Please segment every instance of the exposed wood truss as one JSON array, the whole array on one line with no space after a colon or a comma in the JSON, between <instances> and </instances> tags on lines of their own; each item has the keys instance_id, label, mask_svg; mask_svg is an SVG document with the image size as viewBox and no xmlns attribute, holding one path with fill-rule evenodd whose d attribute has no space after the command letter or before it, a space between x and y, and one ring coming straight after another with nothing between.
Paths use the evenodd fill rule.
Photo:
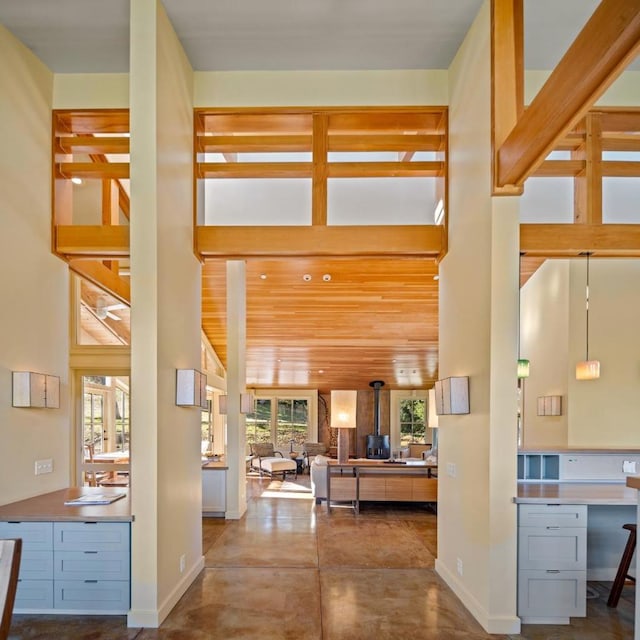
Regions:
<instances>
[{"instance_id":1,"label":"exposed wood truss","mask_svg":"<svg viewBox=\"0 0 640 640\"><path fill-rule=\"evenodd\" d=\"M393 108L196 109L195 122L195 182L207 179L294 178L310 180L312 185L311 226L288 227L284 230L273 226L246 227L198 226L196 234L196 252L200 257L223 256L382 255L425 255L442 257L446 248L446 214L440 228L429 224L430 211L425 207L425 227L369 226L364 219L362 227L327 227L328 180L344 178L436 178L436 192L443 201L443 208L446 213L447 135L447 107L400 107ZM261 154L260 158L250 158L247 154ZM195 206L202 212L203 206L201 201ZM284 158L280 154L296 154ZM379 154L391 154L390 159Z\"/></svg>"},{"instance_id":2,"label":"exposed wood truss","mask_svg":"<svg viewBox=\"0 0 640 640\"><path fill-rule=\"evenodd\" d=\"M503 95L497 96L495 89L517 91L518 79L494 77L494 119L501 119L494 127L495 142L494 183L497 194L503 188L519 187L540 166L559 140L571 130L640 51L640 0L602 0L592 16L522 116L512 123L515 110L509 106L518 99ZM521 29L521 0L493 0L494 16L500 16L493 21L494 39L505 46L493 49L494 57L506 49L511 60L521 57L521 40L516 37L509 39L509 33L518 33ZM502 64L496 59L493 66L494 75L520 73L515 65ZM509 129L511 123L513 127L503 141L504 131ZM511 42L511 50L506 44Z\"/></svg>"}]
</instances>

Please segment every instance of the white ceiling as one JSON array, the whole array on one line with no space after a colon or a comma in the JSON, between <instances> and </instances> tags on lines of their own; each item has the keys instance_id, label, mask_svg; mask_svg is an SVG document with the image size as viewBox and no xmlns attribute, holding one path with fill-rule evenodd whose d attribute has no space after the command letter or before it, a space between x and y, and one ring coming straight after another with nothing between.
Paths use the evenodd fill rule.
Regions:
<instances>
[{"instance_id":1,"label":"white ceiling","mask_svg":"<svg viewBox=\"0 0 640 640\"><path fill-rule=\"evenodd\" d=\"M164 0L165 8L195 70L286 70L441 69L448 68L483 0L268 0ZM127 72L129 65L129 0L0 0L0 21L56 73ZM528 69L552 69L597 5L599 0L525 0L525 62Z\"/></svg>"}]
</instances>

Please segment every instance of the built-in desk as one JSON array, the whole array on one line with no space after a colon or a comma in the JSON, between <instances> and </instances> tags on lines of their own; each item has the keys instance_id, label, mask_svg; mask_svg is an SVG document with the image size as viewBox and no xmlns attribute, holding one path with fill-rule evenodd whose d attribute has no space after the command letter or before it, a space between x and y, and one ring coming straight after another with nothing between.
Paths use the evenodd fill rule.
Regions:
<instances>
[{"instance_id":1,"label":"built-in desk","mask_svg":"<svg viewBox=\"0 0 640 640\"><path fill-rule=\"evenodd\" d=\"M543 623L568 624L571 617L586 616L586 580L613 580L628 533L621 528L623 524L636 521L637 492L620 482L547 482L522 482L518 484L518 494L514 501L518 504L518 615L527 623Z\"/></svg>"},{"instance_id":2,"label":"built-in desk","mask_svg":"<svg viewBox=\"0 0 640 640\"><path fill-rule=\"evenodd\" d=\"M130 523L133 519L127 489L81 487L56 491L9 504L0 506L0 538L21 538L23 542L19 579L14 610L19 613L76 614L126 614L130 607ZM108 505L65 506L64 502L82 495L105 495L124 492L126 496Z\"/></svg>"}]
</instances>

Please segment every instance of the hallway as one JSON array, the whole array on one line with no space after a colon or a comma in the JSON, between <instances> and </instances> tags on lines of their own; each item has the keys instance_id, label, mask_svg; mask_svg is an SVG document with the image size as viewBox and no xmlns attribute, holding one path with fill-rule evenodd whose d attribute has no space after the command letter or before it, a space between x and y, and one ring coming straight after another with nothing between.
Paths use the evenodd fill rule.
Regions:
<instances>
[{"instance_id":1,"label":"hallway","mask_svg":"<svg viewBox=\"0 0 640 640\"><path fill-rule=\"evenodd\" d=\"M255 478L248 478L248 513L239 522L205 518L203 526L203 549L206 567L159 629L127 629L124 617L15 616L9 639L104 640L212 640L216 639L243 640L409 640L500 639L537 640L601 640L630 639L633 635L633 588L626 588L616 611L605 606L609 583L589 583L599 596L588 600L588 619L575 619L571 626L526 625L521 636L487 635L433 570L436 551L436 516L427 506L365 505L357 518L349 507L335 508L329 516L325 505L316 506L308 490L309 476L303 476L294 481L281 482Z\"/></svg>"}]
</instances>

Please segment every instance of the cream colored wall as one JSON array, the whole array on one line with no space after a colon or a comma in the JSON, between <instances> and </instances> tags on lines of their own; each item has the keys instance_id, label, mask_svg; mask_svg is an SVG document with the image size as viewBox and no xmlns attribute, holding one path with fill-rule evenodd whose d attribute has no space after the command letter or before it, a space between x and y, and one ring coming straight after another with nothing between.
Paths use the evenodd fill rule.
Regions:
<instances>
[{"instance_id":1,"label":"cream colored wall","mask_svg":"<svg viewBox=\"0 0 640 640\"><path fill-rule=\"evenodd\" d=\"M625 71L609 88L597 102L597 106L618 106L623 107L640 105L640 71ZM536 71L532 70L525 73L525 104L529 104L534 97L545 82L549 75L550 71Z\"/></svg>"},{"instance_id":2,"label":"cream colored wall","mask_svg":"<svg viewBox=\"0 0 640 640\"><path fill-rule=\"evenodd\" d=\"M446 70L382 70L378 71L281 71L195 72L194 102L196 107L270 106L357 105L445 105L448 101L448 74Z\"/></svg>"},{"instance_id":3,"label":"cream colored wall","mask_svg":"<svg viewBox=\"0 0 640 640\"><path fill-rule=\"evenodd\" d=\"M0 270L0 298L3 302L0 343L0 503L5 503L69 486L69 444L68 313L69 285L66 264L51 254L50 234L51 210L50 179L52 74L32 53L0 25L0 58L2 65L0 76ZM11 408L12 370L28 370L61 376L61 409ZM53 474L34 476L34 461L52 457L54 466Z\"/></svg>"},{"instance_id":4,"label":"cream colored wall","mask_svg":"<svg viewBox=\"0 0 640 640\"><path fill-rule=\"evenodd\" d=\"M470 415L439 417L439 501L437 570L482 625L491 633L511 633L519 631L519 620L516 616L516 516L512 500L516 490L516 388L515 381L517 298L518 210L514 199L492 202L490 195L491 171L490 107L490 10L486 1L450 68L450 161L449 252L440 265L440 377L461 375L470 377Z\"/></svg>"},{"instance_id":5,"label":"cream colored wall","mask_svg":"<svg viewBox=\"0 0 640 640\"><path fill-rule=\"evenodd\" d=\"M570 321L568 375L568 445L572 447L640 447L640 393L640 343L638 336L640 321L640 260L628 259L591 259L590 270L589 357L601 361L601 377L591 381L575 381L575 363L585 359L585 295L586 267L585 260L572 260L570 266L570 278L569 317Z\"/></svg>"},{"instance_id":6,"label":"cream colored wall","mask_svg":"<svg viewBox=\"0 0 640 640\"><path fill-rule=\"evenodd\" d=\"M569 314L568 296L569 292L569 260L547 260L527 282L521 291L521 355L531 361L529 378L524 379L524 407L522 448L548 447L566 447L568 443L568 382ZM537 396L558 395L562 396L563 407L562 416L537 416Z\"/></svg>"},{"instance_id":7,"label":"cream colored wall","mask_svg":"<svg viewBox=\"0 0 640 640\"><path fill-rule=\"evenodd\" d=\"M142 0L131 4L131 228L132 352L132 500L136 519L133 526L132 609L129 615L130 626L158 626L203 566L201 528L200 411L175 406L176 368L200 368L200 267L192 249L192 72L162 6L154 0ZM180 569L181 555L185 558L184 573Z\"/></svg>"},{"instance_id":8,"label":"cream colored wall","mask_svg":"<svg viewBox=\"0 0 640 640\"><path fill-rule=\"evenodd\" d=\"M129 74L123 74L103 73L101 74L56 74L54 78L53 103L53 109L112 108L129 108Z\"/></svg>"},{"instance_id":9,"label":"cream colored wall","mask_svg":"<svg viewBox=\"0 0 640 640\"><path fill-rule=\"evenodd\" d=\"M640 402L637 391L640 380L640 346L636 336L640 318L640 295L637 284L640 280L640 261L632 259L592 259L590 267L590 316L589 337L590 357L601 360L601 378L593 381L575 381L575 364L585 358L585 307L586 263L584 259L568 260L547 260L522 290L522 354L531 360L531 375L525 382L524 447L530 449L538 447L639 447L640 441L636 427L640 418ZM556 417L536 416L536 398L541 395L563 395L563 415Z\"/></svg>"}]
</instances>

